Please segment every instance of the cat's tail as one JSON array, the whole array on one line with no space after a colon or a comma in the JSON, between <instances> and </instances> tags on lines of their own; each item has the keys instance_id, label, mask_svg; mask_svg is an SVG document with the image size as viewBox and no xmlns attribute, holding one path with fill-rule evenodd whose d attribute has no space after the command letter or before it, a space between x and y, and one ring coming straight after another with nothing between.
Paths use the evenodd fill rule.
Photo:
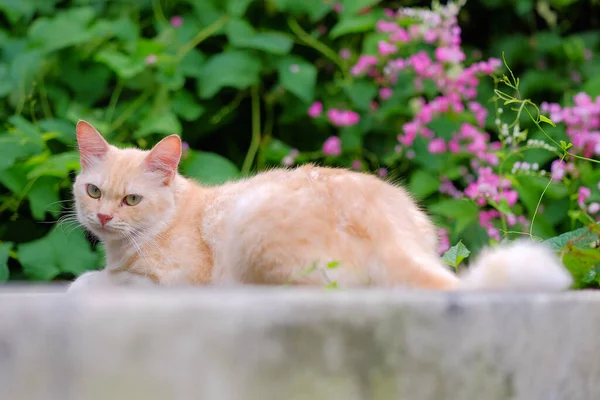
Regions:
<instances>
[{"instance_id":1,"label":"cat's tail","mask_svg":"<svg viewBox=\"0 0 600 400\"><path fill-rule=\"evenodd\" d=\"M560 291L568 289L573 284L573 278L554 252L545 244L533 242L528 240L519 240L509 243L484 249L473 263L460 275L459 290L498 290L521 291Z\"/></svg>"}]
</instances>

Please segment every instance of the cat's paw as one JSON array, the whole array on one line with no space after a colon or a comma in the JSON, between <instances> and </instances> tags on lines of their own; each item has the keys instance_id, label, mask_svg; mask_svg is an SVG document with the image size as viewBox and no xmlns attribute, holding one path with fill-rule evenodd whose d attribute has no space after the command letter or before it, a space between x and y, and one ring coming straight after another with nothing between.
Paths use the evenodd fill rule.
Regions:
<instances>
[{"instance_id":1,"label":"cat's paw","mask_svg":"<svg viewBox=\"0 0 600 400\"><path fill-rule=\"evenodd\" d=\"M72 292L85 291L92 290L100 288L104 288L112 285L105 271L89 271L84 273L75 279L68 287L67 292Z\"/></svg>"}]
</instances>

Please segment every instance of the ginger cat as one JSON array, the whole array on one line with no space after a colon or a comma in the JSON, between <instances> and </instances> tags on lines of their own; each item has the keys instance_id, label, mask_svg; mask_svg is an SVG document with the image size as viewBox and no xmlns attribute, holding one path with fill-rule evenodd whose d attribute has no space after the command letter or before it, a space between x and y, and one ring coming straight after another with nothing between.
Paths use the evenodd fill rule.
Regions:
<instances>
[{"instance_id":1,"label":"ginger cat","mask_svg":"<svg viewBox=\"0 0 600 400\"><path fill-rule=\"evenodd\" d=\"M177 174L183 144L176 134L165 138L150 151L135 149L119 149L107 143L97 130L87 122L79 121L76 130L82 169L73 187L78 220L105 244L107 266L103 270L84 273L71 284L69 291L132 285L166 285L287 284L322 285L335 280L342 288L369 285L442 290L474 289L501 290L565 290L572 284L572 277L552 252L543 245L529 241L520 241L484 250L477 261L459 277L442 263L436 252L437 237L433 224L403 189L366 174L339 169L304 166L294 169L276 169L261 173L254 177L214 187L204 187ZM335 270L326 268L329 262L341 263Z\"/></svg>"}]
</instances>

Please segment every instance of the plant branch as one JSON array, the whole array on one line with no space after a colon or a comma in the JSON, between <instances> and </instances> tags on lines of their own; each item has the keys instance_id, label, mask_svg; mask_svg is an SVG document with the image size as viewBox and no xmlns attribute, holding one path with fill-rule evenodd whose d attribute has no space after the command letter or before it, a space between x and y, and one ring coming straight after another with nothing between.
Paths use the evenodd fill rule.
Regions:
<instances>
[{"instance_id":1,"label":"plant branch","mask_svg":"<svg viewBox=\"0 0 600 400\"><path fill-rule=\"evenodd\" d=\"M346 70L346 68L342 60L336 52L323 43L316 39L304 30L293 17L289 17L287 21L291 31L305 44L313 48L322 54L336 64L346 79L351 79Z\"/></svg>"},{"instance_id":2,"label":"plant branch","mask_svg":"<svg viewBox=\"0 0 600 400\"><path fill-rule=\"evenodd\" d=\"M261 142L261 131L260 108L260 98L258 85L254 85L251 90L252 116L252 136L251 143L242 167L241 173L246 176L250 171L252 165Z\"/></svg>"},{"instance_id":3,"label":"plant branch","mask_svg":"<svg viewBox=\"0 0 600 400\"><path fill-rule=\"evenodd\" d=\"M151 87L149 87L143 91L138 98L134 100L128 108L124 111L120 115L115 122L111 124L109 128L109 133L119 128L141 107L152 94L153 92Z\"/></svg>"},{"instance_id":4,"label":"plant branch","mask_svg":"<svg viewBox=\"0 0 600 400\"><path fill-rule=\"evenodd\" d=\"M223 15L209 26L202 30L193 38L180 49L176 57L176 61L180 61L184 58L187 53L193 49L202 42L211 36L224 26L228 21L231 17L228 15Z\"/></svg>"}]
</instances>

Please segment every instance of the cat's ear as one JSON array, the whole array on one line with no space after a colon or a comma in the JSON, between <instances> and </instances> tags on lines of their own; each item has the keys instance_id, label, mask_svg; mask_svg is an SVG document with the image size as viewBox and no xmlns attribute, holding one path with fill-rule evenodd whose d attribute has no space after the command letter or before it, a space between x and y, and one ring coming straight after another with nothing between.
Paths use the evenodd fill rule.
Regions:
<instances>
[{"instance_id":1,"label":"cat's ear","mask_svg":"<svg viewBox=\"0 0 600 400\"><path fill-rule=\"evenodd\" d=\"M76 130L76 134L80 155L80 161L82 168L89 166L94 160L101 159L109 150L110 146L108 143L94 127L86 121L81 120L77 123Z\"/></svg>"},{"instance_id":2,"label":"cat's ear","mask_svg":"<svg viewBox=\"0 0 600 400\"><path fill-rule=\"evenodd\" d=\"M182 142L178 135L171 135L158 142L147 156L145 161L147 170L154 172L157 172L163 175L165 184L168 184L177 172L178 167L182 152Z\"/></svg>"}]
</instances>

